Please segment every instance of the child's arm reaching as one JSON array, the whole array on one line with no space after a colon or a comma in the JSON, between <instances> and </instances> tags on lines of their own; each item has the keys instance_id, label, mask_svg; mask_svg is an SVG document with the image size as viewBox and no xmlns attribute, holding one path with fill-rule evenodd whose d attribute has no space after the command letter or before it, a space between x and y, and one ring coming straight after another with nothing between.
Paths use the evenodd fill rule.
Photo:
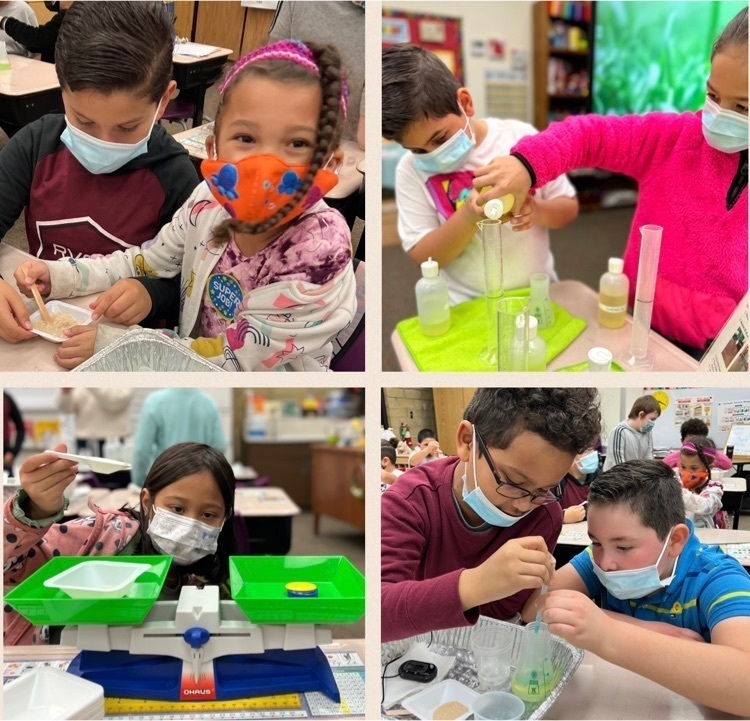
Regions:
<instances>
[{"instance_id":1,"label":"child's arm reaching","mask_svg":"<svg viewBox=\"0 0 750 721\"><path fill-rule=\"evenodd\" d=\"M718 483L709 483L700 494L694 493L688 489L684 488L682 490L683 502L687 511L701 515L707 515L714 516L722 507L723 487Z\"/></svg>"},{"instance_id":2,"label":"child's arm reaching","mask_svg":"<svg viewBox=\"0 0 750 721\"><path fill-rule=\"evenodd\" d=\"M535 225L550 229L563 228L577 218L579 207L578 198L562 196L550 199L537 198L530 195L526 199L517 215L512 216L509 222L514 232L518 232L529 229Z\"/></svg>"}]
</instances>

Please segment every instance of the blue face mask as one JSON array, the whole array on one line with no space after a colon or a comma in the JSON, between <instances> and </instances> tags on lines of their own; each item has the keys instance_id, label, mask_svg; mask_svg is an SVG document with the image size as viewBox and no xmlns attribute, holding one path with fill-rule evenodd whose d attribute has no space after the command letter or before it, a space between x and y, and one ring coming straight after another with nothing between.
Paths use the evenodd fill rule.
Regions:
<instances>
[{"instance_id":1,"label":"blue face mask","mask_svg":"<svg viewBox=\"0 0 750 721\"><path fill-rule=\"evenodd\" d=\"M650 420L645 424L646 425L641 427L641 432L643 433L647 433L651 431L655 426L655 422Z\"/></svg>"},{"instance_id":2,"label":"blue face mask","mask_svg":"<svg viewBox=\"0 0 750 721\"><path fill-rule=\"evenodd\" d=\"M603 570L594 562L592 568L595 575L610 594L620 600L636 599L641 598L669 585L675 576L676 570L676 562L672 574L667 578L662 580L659 575L658 566L670 540L672 528L669 533L659 556L654 564L640 569L607 572Z\"/></svg>"},{"instance_id":3,"label":"blue face mask","mask_svg":"<svg viewBox=\"0 0 750 721\"><path fill-rule=\"evenodd\" d=\"M593 473L598 469L599 461L598 452L593 451L588 454L580 458L575 464L582 473L589 474Z\"/></svg>"},{"instance_id":4,"label":"blue face mask","mask_svg":"<svg viewBox=\"0 0 750 721\"><path fill-rule=\"evenodd\" d=\"M463 499L476 514L480 516L484 522L497 527L510 527L527 515L528 513L518 516L512 516L505 513L490 502L483 493L476 483L476 457L475 452L477 448L476 437L476 432L473 428L472 452L473 474L475 489L469 492L465 473L462 478L463 482L462 495Z\"/></svg>"},{"instance_id":5,"label":"blue face mask","mask_svg":"<svg viewBox=\"0 0 750 721\"><path fill-rule=\"evenodd\" d=\"M709 146L722 152L729 153L739 152L748 148L748 116L722 108L708 96L702 112L702 128L704 137Z\"/></svg>"},{"instance_id":6,"label":"blue face mask","mask_svg":"<svg viewBox=\"0 0 750 721\"><path fill-rule=\"evenodd\" d=\"M104 174L114 172L135 158L146 153L148 143L159 109L158 104L156 112L145 138L134 144L126 144L103 141L93 137L72 125L66 116L66 127L61 136L62 141L82 166L92 174Z\"/></svg>"},{"instance_id":7,"label":"blue face mask","mask_svg":"<svg viewBox=\"0 0 750 721\"><path fill-rule=\"evenodd\" d=\"M466 160L477 143L472 133L470 138L466 132L467 128L471 133L471 128L468 116L464 114L466 121L466 125L440 146L429 153L413 155L413 164L416 169L426 173L433 174L448 172L458 169Z\"/></svg>"}]
</instances>

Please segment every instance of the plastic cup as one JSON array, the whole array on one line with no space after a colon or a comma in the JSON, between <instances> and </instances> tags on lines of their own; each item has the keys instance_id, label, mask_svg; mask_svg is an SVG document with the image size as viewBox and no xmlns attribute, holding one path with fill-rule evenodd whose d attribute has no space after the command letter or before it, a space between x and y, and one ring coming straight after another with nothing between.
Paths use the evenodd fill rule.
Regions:
<instances>
[{"instance_id":1,"label":"plastic cup","mask_svg":"<svg viewBox=\"0 0 750 721\"><path fill-rule=\"evenodd\" d=\"M526 298L503 297L496 302L497 322L497 371L515 372L528 370L529 338L528 332L529 324L529 313L528 302Z\"/></svg>"},{"instance_id":2,"label":"plastic cup","mask_svg":"<svg viewBox=\"0 0 750 721\"><path fill-rule=\"evenodd\" d=\"M525 705L523 701L512 694L504 692L490 692L481 695L475 700L472 706L475 720L488 720L497 721L514 720L523 718L525 711Z\"/></svg>"},{"instance_id":3,"label":"plastic cup","mask_svg":"<svg viewBox=\"0 0 750 721\"><path fill-rule=\"evenodd\" d=\"M471 637L470 646L473 653L478 679L483 687L487 689L499 689L507 680L510 674L510 658L512 642L512 637L505 629L496 627L489 627L475 630Z\"/></svg>"}]
</instances>

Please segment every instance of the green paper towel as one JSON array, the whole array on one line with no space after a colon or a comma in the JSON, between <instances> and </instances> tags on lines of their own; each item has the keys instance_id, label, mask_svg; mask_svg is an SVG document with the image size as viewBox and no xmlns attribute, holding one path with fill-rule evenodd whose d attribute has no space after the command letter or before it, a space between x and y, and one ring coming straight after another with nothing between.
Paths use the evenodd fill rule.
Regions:
<instances>
[{"instance_id":1,"label":"green paper towel","mask_svg":"<svg viewBox=\"0 0 750 721\"><path fill-rule=\"evenodd\" d=\"M441 336L429 337L422 334L416 316L397 323L397 331L420 371L454 371L468 372L495 371L480 360L479 355L486 342L485 298L483 296L451 307L451 329ZM568 311L553 302L555 321L552 327L538 332L547 345L547 365L571 344L586 327L586 322L582 319L573 317ZM529 297L529 288L505 292L505 297Z\"/></svg>"}]
</instances>

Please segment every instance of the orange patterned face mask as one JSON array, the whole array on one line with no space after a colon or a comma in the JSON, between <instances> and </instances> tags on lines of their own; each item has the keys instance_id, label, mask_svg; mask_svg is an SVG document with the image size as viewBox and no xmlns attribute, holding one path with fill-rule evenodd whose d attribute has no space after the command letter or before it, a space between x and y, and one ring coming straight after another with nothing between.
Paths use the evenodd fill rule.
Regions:
<instances>
[{"instance_id":1,"label":"orange patterned face mask","mask_svg":"<svg viewBox=\"0 0 750 721\"><path fill-rule=\"evenodd\" d=\"M310 166L306 164L289 164L273 154L249 155L236 163L219 160L204 160L201 165L201 172L215 198L231 217L246 223L255 224L264 222L290 201L308 175ZM308 208L315 204L337 184L339 178L331 171L322 168L316 173L313 183L306 193L284 216L274 227L274 229L298 216Z\"/></svg>"}]
</instances>

